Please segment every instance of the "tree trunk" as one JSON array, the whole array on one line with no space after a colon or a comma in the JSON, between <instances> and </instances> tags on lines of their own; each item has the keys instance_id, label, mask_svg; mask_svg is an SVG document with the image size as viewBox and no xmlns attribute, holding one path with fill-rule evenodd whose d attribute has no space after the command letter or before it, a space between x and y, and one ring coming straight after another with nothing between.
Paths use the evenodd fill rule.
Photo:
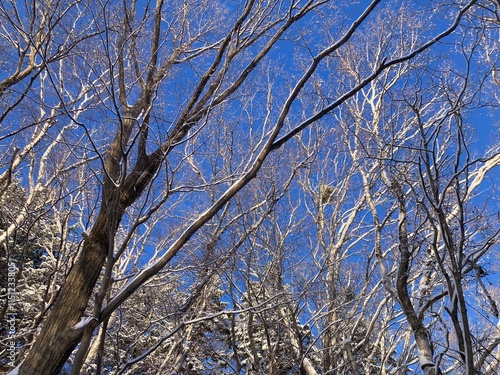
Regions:
<instances>
[{"instance_id":1,"label":"tree trunk","mask_svg":"<svg viewBox=\"0 0 500 375\"><path fill-rule=\"evenodd\" d=\"M411 259L411 253L407 227L407 215L405 197L401 188L394 178L392 188L394 193L398 201L399 215L398 235L399 241L399 254L400 256L397 274L396 286L398 297L406 317L410 325L416 341L419 362L422 369L426 375L437 375L439 370L434 362L434 356L432 347L427 330L415 311L413 304L408 293L408 282Z\"/></svg>"},{"instance_id":2,"label":"tree trunk","mask_svg":"<svg viewBox=\"0 0 500 375\"><path fill-rule=\"evenodd\" d=\"M70 355L79 342L88 324L76 325L84 318L85 310L99 276L109 248L110 242L116 231L116 225L111 226L107 210L102 210L90 234L84 241L81 252L74 265L70 271L52 310L43 326L40 334L19 369L19 375L46 375L59 373Z\"/></svg>"}]
</instances>

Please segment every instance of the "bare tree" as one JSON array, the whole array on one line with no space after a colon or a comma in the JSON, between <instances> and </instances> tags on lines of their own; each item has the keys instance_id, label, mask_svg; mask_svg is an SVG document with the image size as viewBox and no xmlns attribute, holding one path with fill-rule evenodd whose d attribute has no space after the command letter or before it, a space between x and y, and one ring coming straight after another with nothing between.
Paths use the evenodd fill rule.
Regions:
<instances>
[{"instance_id":1,"label":"bare tree","mask_svg":"<svg viewBox=\"0 0 500 375\"><path fill-rule=\"evenodd\" d=\"M390 82L392 73L455 32L466 14L474 10L475 1L421 10L430 19L450 19L425 29L414 27L394 33L386 23L377 36L387 44L374 44L364 58L351 54L365 37L370 46L373 29L366 26L367 21L388 12L375 0L364 8L322 0L294 1L252 0L236 5L223 2L163 1L149 2L60 2L34 3L21 10L12 2L3 7L12 23L2 23L9 46L17 51L16 67L0 85L0 93L7 104L2 109L2 140L24 139L17 151L6 145L2 150L5 169L1 177L2 191L7 191L14 175L28 164L30 169L25 182L33 193L49 192L56 184L66 184L68 192L64 196L85 207L67 222L83 230L78 253L61 282L60 290L35 340L18 369L20 374L52 374L59 373L77 345L81 344L72 361L73 373L79 372L91 347L102 354L106 329L114 313L148 282L153 282L167 266L175 265L176 257L198 254L192 247L205 226L227 228L243 214L254 211L251 207L236 214L229 202L265 171L274 151L294 142L294 138L382 79ZM339 266L352 245L346 238L368 197L365 193L355 196L353 209L332 217L335 225L326 228L324 205L332 202L328 182L320 189L315 214L326 279L337 284L330 287L328 304L334 303L340 278ZM297 330L299 300L285 300L268 322L279 321L291 345L294 358L309 373L316 371ZM210 315L212 306L207 301L218 292L210 286L217 274L192 289L191 305ZM272 274L276 288L281 288L279 271L286 255L272 252L273 261L266 273ZM181 367L190 348L180 345L168 351L174 367ZM27 214L19 212L0 236L0 243L7 243L14 228L20 227ZM341 351L354 372L356 350L347 339ZM335 306L329 306L325 326L336 320ZM182 326L181 337L194 337L196 330ZM101 324L100 344L92 344L93 332ZM248 319L260 309L262 300L254 300ZM338 336L328 333L327 345L339 345ZM272 199L274 186L267 186L261 194ZM335 183L353 183L349 172ZM411 7L398 9L397 14L410 16ZM75 184L66 181L71 172L78 176ZM193 314L191 321L204 321L203 316ZM36 115L26 115L26 108L36 109ZM284 236L276 241L276 252L280 249ZM22 118L25 124L15 126L16 118ZM344 204L341 189L337 205ZM380 266L386 260L378 251ZM115 364L128 368L129 361ZM338 238L327 239L327 231ZM293 45L295 53L286 52ZM218 257L211 253L210 262ZM364 306L359 298L357 308Z\"/></svg>"},{"instance_id":2,"label":"bare tree","mask_svg":"<svg viewBox=\"0 0 500 375\"><path fill-rule=\"evenodd\" d=\"M438 83L424 72L414 69L420 62L414 61L411 66L401 65L384 73L347 104L346 118L350 122L346 129L353 136L352 158L357 161L375 227L374 249L378 259L382 280L391 296L398 299L410 329L414 336L421 370L427 374L450 373L457 370L470 375L483 370L485 355L493 361L490 350L498 345L496 338L476 334L478 327L472 328L471 313L480 327L496 328L492 322L478 318L476 312L471 312L471 287L481 291L488 310L497 315L497 307L485 285L481 280L487 273L481 265L481 259L497 241L499 230L497 221L484 203L490 196L481 197L477 190L485 181L485 176L498 165L498 151L496 147L475 157L471 150L471 133L467 125L466 114L488 104L478 98L491 71L483 66L473 66L474 55L478 52L478 38L469 44L460 43L460 55L465 64L440 75ZM358 69L350 68L354 76Z\"/></svg>"}]
</instances>

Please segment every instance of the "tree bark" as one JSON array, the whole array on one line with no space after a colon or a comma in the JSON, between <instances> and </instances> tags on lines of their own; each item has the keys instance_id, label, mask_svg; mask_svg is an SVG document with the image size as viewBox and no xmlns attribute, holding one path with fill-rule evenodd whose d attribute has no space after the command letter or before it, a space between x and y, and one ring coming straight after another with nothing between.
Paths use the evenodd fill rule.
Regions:
<instances>
[{"instance_id":1,"label":"tree bark","mask_svg":"<svg viewBox=\"0 0 500 375\"><path fill-rule=\"evenodd\" d=\"M398 297L406 317L410 325L416 341L419 362L422 369L426 375L435 375L439 374L439 370L434 362L432 346L430 342L428 333L422 321L418 316L414 308L408 292L408 280L410 268L411 254L407 228L407 213L404 193L394 177L393 185L391 187L398 201L399 215L398 238L399 236L399 253L400 257L398 265L396 286Z\"/></svg>"},{"instance_id":2,"label":"tree bark","mask_svg":"<svg viewBox=\"0 0 500 375\"><path fill-rule=\"evenodd\" d=\"M84 316L86 307L91 296L95 285L98 279L110 245L110 239L113 239L116 232L116 225L109 227L112 223L108 210L102 210L88 237L84 241L81 252L74 265L70 271L52 310L44 324L41 333L18 370L20 375L43 375L59 373L70 355L79 342L88 325L76 326Z\"/></svg>"}]
</instances>

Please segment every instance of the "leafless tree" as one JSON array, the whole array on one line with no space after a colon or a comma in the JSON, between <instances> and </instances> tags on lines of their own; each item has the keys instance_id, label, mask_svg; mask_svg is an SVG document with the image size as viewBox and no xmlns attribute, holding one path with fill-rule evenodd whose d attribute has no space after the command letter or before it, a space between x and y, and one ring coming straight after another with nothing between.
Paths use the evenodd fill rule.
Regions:
<instances>
[{"instance_id":1,"label":"leafless tree","mask_svg":"<svg viewBox=\"0 0 500 375\"><path fill-rule=\"evenodd\" d=\"M375 227L374 248L378 259L382 280L389 294L398 300L415 339L421 370L427 374L450 373L456 371L471 374L485 370L484 360L496 362L490 353L498 344L497 336L489 337L472 325L470 317L474 315L474 321L487 330L496 330L495 323L478 317L482 314L472 310L471 289L480 290L485 302L486 310L498 316L496 304L482 279L487 274L480 261L498 240L498 221L485 203L490 199L489 188L481 196L479 189L492 169L499 165L498 147L474 156L471 150L471 132L467 122L467 114L488 104L477 93L482 92L490 73L489 69L471 64L479 50L478 37L469 44L459 41L459 55L466 63L441 74L437 83L432 78L436 70L425 72L415 69L419 61L413 61L411 66L404 64L384 72L347 104L346 118L351 122L345 127L352 136L351 156L357 161ZM357 70L352 68L351 57L348 67L354 76ZM425 65L429 63L428 57L423 56ZM454 67L455 61L450 60L449 65Z\"/></svg>"},{"instance_id":2,"label":"leafless tree","mask_svg":"<svg viewBox=\"0 0 500 375\"><path fill-rule=\"evenodd\" d=\"M28 187L27 201L44 196L43 207L72 206L65 224L82 232L81 242L62 241L67 267L57 268L62 279L56 296L43 307L50 311L18 369L19 374L54 374L60 372L69 358L74 375L93 362L87 352L102 356L107 329L122 333L124 326L114 316L120 308L133 318L135 313L127 304L139 298L137 293L158 282L166 291L175 284L174 269L196 269L200 275L183 280L191 310L190 322L204 322L220 305L208 303L220 292L213 285L222 276L213 272L231 258L214 251L226 230L248 214L262 211L295 173L292 165L286 178L275 178L283 185L267 184L259 177L277 170L266 166L283 162L276 151L308 142L294 140L306 129L333 118L330 114L355 100L375 107L409 63L453 34L477 8L475 1L419 9L417 15L409 5L390 11L376 0L363 7L324 0L249 0L240 4L184 0L132 2L53 1L25 3L22 8L15 2L2 3L2 41L8 48L2 52L11 67L0 85L2 128L0 135L3 169L0 179L1 195L8 193L15 175ZM326 312L312 313L326 329L324 337L326 369L331 358L346 356L345 367L357 372L364 371L356 363L356 353L371 349L386 360L392 355L384 345L380 353L365 343L382 341L382 334L371 342L375 321L356 313L373 294L366 283L357 287L363 293L352 304L340 267L356 246L350 231L372 238L383 284L388 288L395 263L384 269L388 251L383 250L397 226L392 213L400 212L399 237L400 253L404 255L404 218L414 208L406 206L407 185L399 177L399 162L393 170L383 163L398 144L386 148L381 134L368 134L360 128L342 128L346 136L353 133L368 152L361 160L379 160L358 165L357 150L348 150L355 159L334 179L310 184L308 194L315 197L311 211L317 233L314 247L316 264L324 263L319 274L328 285ZM278 222L274 230L284 235L258 239L257 246L269 243L270 264L250 271L270 276L259 281L268 288L242 308L250 322L259 314L261 320L285 329L293 358L308 373L318 372L311 351L301 341L299 306L306 292L274 302L274 315L267 318L269 291L275 296L285 286L279 272L287 258L282 246L299 224ZM355 329L348 330L341 349L332 348L342 343L332 324L339 319L338 292L343 282L347 308L355 326L363 321L370 329L366 337L352 341ZM239 211L231 203L238 193L257 186L262 181L262 200ZM165 367L181 368L191 348L181 343L163 351ZM171 320L160 336L179 340L196 336L196 328ZM367 211L392 203L390 210L364 234L357 219ZM15 230L23 225L30 211L19 210L0 233L0 244L7 244ZM134 354L111 365L123 372L144 357ZM422 162L421 191L430 183L432 164ZM425 223L436 223L440 240L444 234L438 212L429 211ZM361 181L363 193L345 196L345 188ZM163 311L148 311L148 320L165 317L177 307ZM457 299L457 310L451 310L450 319L466 317ZM141 349L148 354L163 341L147 342ZM372 185L377 167L383 171L383 184ZM398 287L387 292L404 304L404 295ZM381 309L391 309L386 295L377 300ZM365 144L367 139L382 147L378 154ZM450 186L463 183L459 175L450 175ZM389 13L400 26L396 31L386 18ZM429 23L402 26L409 18ZM266 225L257 218L249 227ZM479 161L494 166L494 157ZM255 259L262 260L266 254L260 250ZM248 291L256 286L246 279ZM95 340L93 331L99 326L100 333ZM425 133L421 142L432 142ZM102 372L102 358L95 362ZM206 271L202 262L213 263ZM393 194L383 199L378 194ZM404 273L398 273L404 285ZM402 181L399 188L392 181Z\"/></svg>"}]
</instances>

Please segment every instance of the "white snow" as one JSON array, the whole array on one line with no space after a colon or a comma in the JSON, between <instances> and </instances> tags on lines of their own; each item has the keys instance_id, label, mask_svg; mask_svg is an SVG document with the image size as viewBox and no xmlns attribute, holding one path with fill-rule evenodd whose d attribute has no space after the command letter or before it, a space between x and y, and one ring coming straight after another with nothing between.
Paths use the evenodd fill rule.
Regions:
<instances>
[{"instance_id":1,"label":"white snow","mask_svg":"<svg viewBox=\"0 0 500 375\"><path fill-rule=\"evenodd\" d=\"M19 365L9 372L7 375L18 375L20 366L22 365L20 363Z\"/></svg>"},{"instance_id":2,"label":"white snow","mask_svg":"<svg viewBox=\"0 0 500 375\"><path fill-rule=\"evenodd\" d=\"M418 352L418 357L421 368L423 369L428 366L435 366L434 361L433 363L432 358L428 358L428 356L427 354L422 351L424 350L419 349Z\"/></svg>"},{"instance_id":3,"label":"white snow","mask_svg":"<svg viewBox=\"0 0 500 375\"><path fill-rule=\"evenodd\" d=\"M73 330L77 330L86 326L93 318L87 317L82 317L80 322L76 324L76 325L72 327Z\"/></svg>"}]
</instances>

